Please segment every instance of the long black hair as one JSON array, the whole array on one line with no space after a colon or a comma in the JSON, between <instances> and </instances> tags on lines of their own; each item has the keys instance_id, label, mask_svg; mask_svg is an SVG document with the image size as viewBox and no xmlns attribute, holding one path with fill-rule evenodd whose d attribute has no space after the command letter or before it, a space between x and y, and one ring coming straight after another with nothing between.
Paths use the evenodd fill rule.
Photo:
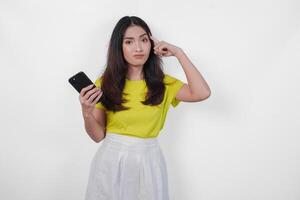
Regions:
<instances>
[{"instance_id":1,"label":"long black hair","mask_svg":"<svg viewBox=\"0 0 300 200\"><path fill-rule=\"evenodd\" d=\"M154 44L150 37L152 35L150 30L147 24L140 18L136 16L125 16L120 19L113 30L110 40L109 46L107 54L107 58L106 67L102 75L102 80L101 89L103 92L102 98L102 103L106 108L107 110L118 111L130 109L121 104L127 102L127 100L123 98L123 90L125 85L126 77L128 70L128 66L123 54L123 47L122 49L124 34L128 27L133 26L138 26L144 29L147 34L149 39L151 43L151 48L149 56L146 62L143 67L143 72L148 91L145 97L145 101L141 101L145 105L157 105L161 103L163 99L165 90L165 86L163 82L164 77L164 73L162 67L162 59L154 53L153 46L154 48Z\"/></svg>"}]
</instances>

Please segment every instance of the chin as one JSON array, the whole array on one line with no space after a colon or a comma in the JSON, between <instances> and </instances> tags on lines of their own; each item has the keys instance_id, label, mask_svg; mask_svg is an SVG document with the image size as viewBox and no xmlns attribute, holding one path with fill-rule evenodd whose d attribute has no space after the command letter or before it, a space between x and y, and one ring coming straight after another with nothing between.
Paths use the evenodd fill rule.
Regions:
<instances>
[{"instance_id":1,"label":"chin","mask_svg":"<svg viewBox=\"0 0 300 200\"><path fill-rule=\"evenodd\" d=\"M133 62L128 64L131 64L129 65L136 67L142 66L146 63L144 62Z\"/></svg>"}]
</instances>

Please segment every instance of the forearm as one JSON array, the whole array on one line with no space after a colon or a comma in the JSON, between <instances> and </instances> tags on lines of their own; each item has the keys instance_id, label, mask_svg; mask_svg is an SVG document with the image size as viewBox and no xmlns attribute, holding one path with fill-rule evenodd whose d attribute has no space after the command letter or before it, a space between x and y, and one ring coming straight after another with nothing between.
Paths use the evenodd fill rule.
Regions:
<instances>
[{"instance_id":1,"label":"forearm","mask_svg":"<svg viewBox=\"0 0 300 200\"><path fill-rule=\"evenodd\" d=\"M177 58L181 65L185 73L188 83L191 93L196 96L200 98L206 98L209 96L211 92L209 87L207 83L201 74L197 69L192 63L188 57L181 48L176 54L175 57Z\"/></svg>"},{"instance_id":2,"label":"forearm","mask_svg":"<svg viewBox=\"0 0 300 200\"><path fill-rule=\"evenodd\" d=\"M101 124L97 121L96 120L92 114L89 114L83 113L84 123L85 129L87 133L93 141L97 142L97 143L101 141L104 138L105 134L105 125Z\"/></svg>"}]
</instances>

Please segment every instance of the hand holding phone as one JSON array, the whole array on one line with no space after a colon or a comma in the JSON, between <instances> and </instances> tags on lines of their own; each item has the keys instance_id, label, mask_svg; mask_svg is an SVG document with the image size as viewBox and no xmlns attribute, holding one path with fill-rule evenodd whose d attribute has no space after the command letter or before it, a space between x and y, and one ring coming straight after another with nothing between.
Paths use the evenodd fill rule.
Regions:
<instances>
[{"instance_id":1,"label":"hand holding phone","mask_svg":"<svg viewBox=\"0 0 300 200\"><path fill-rule=\"evenodd\" d=\"M81 71L79 72L73 76L68 80L71 85L80 93L80 99L81 103L85 103L92 104L101 102L101 97L103 92L102 92L100 88L96 88L96 87L94 84L88 77L84 72Z\"/></svg>"},{"instance_id":2,"label":"hand holding phone","mask_svg":"<svg viewBox=\"0 0 300 200\"><path fill-rule=\"evenodd\" d=\"M102 94L102 92L100 88L92 87L94 86L93 84L86 87L81 90L80 95L79 97L82 108L83 113L84 115L88 114L87 115L91 114L94 109L95 105L100 98L101 98ZM92 88L94 89L91 89Z\"/></svg>"}]
</instances>

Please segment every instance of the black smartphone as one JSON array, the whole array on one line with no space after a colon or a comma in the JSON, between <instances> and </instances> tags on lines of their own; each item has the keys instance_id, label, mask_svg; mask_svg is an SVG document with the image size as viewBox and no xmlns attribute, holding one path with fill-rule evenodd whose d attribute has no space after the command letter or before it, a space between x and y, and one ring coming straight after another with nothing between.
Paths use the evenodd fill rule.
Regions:
<instances>
[{"instance_id":1,"label":"black smartphone","mask_svg":"<svg viewBox=\"0 0 300 200\"><path fill-rule=\"evenodd\" d=\"M69 78L69 80L68 80L71 85L78 91L79 94L83 88L88 86L92 84L94 85L91 89L95 88L96 86L94 84L89 78L83 71L81 71ZM98 101L98 103L101 102L102 96L101 97Z\"/></svg>"}]
</instances>

